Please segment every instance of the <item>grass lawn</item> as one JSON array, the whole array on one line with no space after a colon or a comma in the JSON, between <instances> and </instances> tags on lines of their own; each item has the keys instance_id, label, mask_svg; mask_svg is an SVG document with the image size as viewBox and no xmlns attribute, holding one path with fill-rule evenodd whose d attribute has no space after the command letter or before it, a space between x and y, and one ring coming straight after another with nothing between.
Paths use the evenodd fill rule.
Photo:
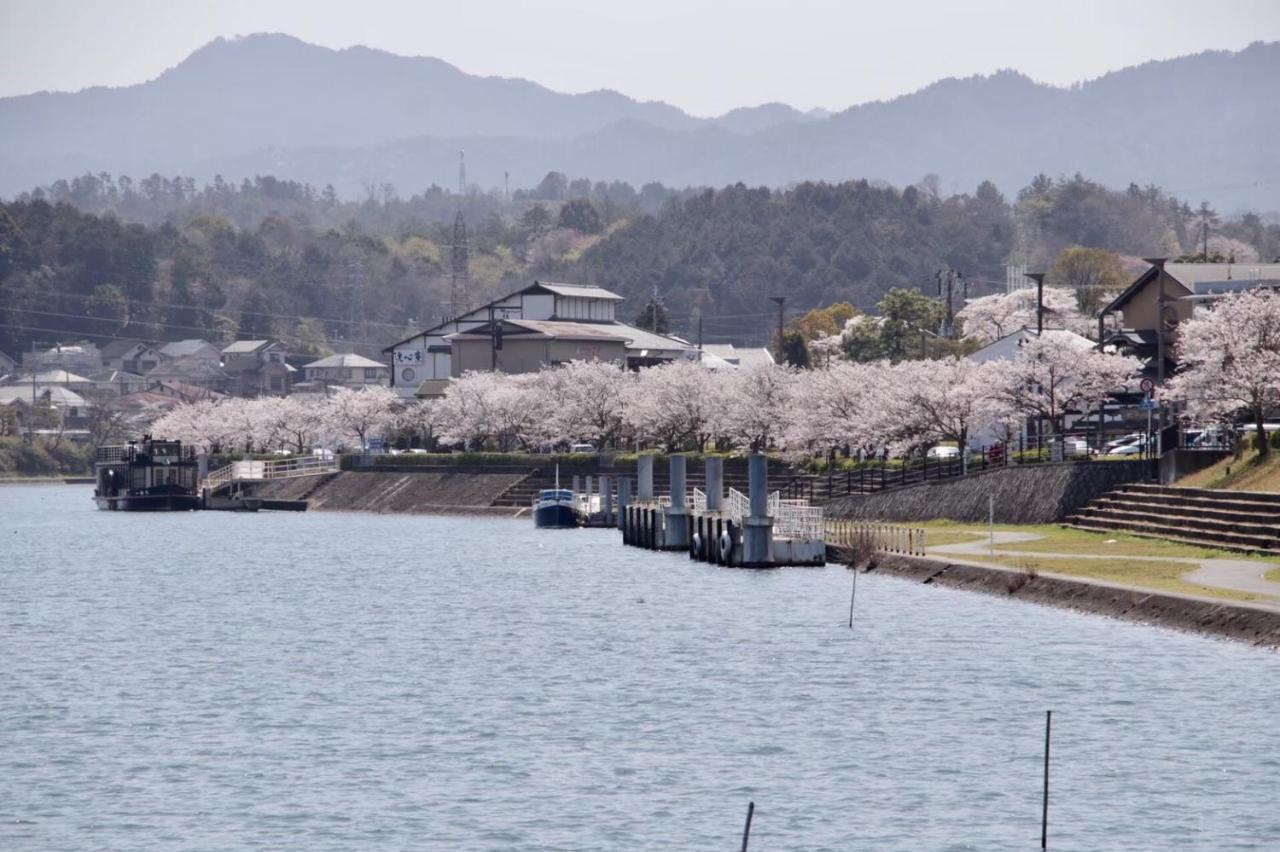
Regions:
<instances>
[{"instance_id":1,"label":"grass lawn","mask_svg":"<svg viewBox=\"0 0 1280 852\"><path fill-rule=\"evenodd\" d=\"M1274 582L1280 583L1280 568L1276 568L1264 573L1264 579Z\"/></svg>"},{"instance_id":2,"label":"grass lawn","mask_svg":"<svg viewBox=\"0 0 1280 852\"><path fill-rule=\"evenodd\" d=\"M1229 457L1205 469L1183 478L1177 482L1176 486L1213 489L1251 491L1280 492L1280 450L1273 449L1266 461L1260 461L1256 453L1250 450L1239 460Z\"/></svg>"},{"instance_id":3,"label":"grass lawn","mask_svg":"<svg viewBox=\"0 0 1280 852\"><path fill-rule=\"evenodd\" d=\"M1044 536L1036 541L996 545L996 551L1015 551L1072 553L1084 555L1135 556L1154 557L1255 559L1259 562L1280 565L1280 557L1250 557L1240 554L1158 539L1128 535L1117 532L1100 533L1066 528L1055 525L997 525L996 531L1024 532ZM925 540L928 547L967 542L982 542L986 540L987 528L985 524L969 524L940 520L915 524L926 531Z\"/></svg>"},{"instance_id":4,"label":"grass lawn","mask_svg":"<svg viewBox=\"0 0 1280 852\"><path fill-rule=\"evenodd\" d=\"M991 562L1009 568L1047 572L1076 576L1151 589L1240 601L1266 600L1264 596L1188 583L1179 578L1192 570L1196 567L1188 563L1127 559L1090 559L1053 557L999 556L993 558L981 557L977 561Z\"/></svg>"}]
</instances>

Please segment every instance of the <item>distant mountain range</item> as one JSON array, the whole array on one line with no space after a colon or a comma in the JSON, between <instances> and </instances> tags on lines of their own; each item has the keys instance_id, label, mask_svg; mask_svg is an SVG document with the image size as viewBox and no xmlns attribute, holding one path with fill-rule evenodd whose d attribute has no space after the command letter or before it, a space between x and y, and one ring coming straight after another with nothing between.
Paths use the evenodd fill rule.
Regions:
<instances>
[{"instance_id":1,"label":"distant mountain range","mask_svg":"<svg viewBox=\"0 0 1280 852\"><path fill-rule=\"evenodd\" d=\"M260 173L333 186L350 196L387 181L408 194L432 184L456 186L458 151L465 150L469 180L482 188L501 187L508 172L512 188L535 185L551 169L576 177L674 185L783 184L808 179L872 179L903 185L935 172L944 191L969 191L988 178L1011 194L1037 174L1081 173L1113 186L1154 183L1187 200L1208 199L1223 210L1280 210L1280 43L1256 43L1239 52L1218 51L1131 67L1067 89L1041 85L1015 72L940 81L917 92L831 114L771 103L703 120L661 102L640 102L612 91L565 95L525 80L472 76L436 58L404 57L362 47L331 51L280 34L213 41L152 81L133 86L0 98L0 196L9 197L40 184L90 171L144 176L153 172L233 180Z\"/></svg>"}]
</instances>

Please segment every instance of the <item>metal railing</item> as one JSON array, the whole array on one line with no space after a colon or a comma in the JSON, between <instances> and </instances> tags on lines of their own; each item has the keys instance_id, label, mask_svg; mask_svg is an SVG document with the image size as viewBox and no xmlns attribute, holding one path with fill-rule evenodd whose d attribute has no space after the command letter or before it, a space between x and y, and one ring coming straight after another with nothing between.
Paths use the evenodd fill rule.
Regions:
<instances>
[{"instance_id":1,"label":"metal railing","mask_svg":"<svg viewBox=\"0 0 1280 852\"><path fill-rule=\"evenodd\" d=\"M774 537L813 541L823 539L824 523L824 510L820 507L811 505L805 500L783 498L778 490L768 494L767 513L773 520L773 533ZM725 504L725 513L733 520L739 523L751 514L749 497L736 489L729 487Z\"/></svg>"},{"instance_id":2,"label":"metal railing","mask_svg":"<svg viewBox=\"0 0 1280 852\"><path fill-rule=\"evenodd\" d=\"M337 472L339 467L336 459L311 456L279 460L261 461L236 461L209 473L202 482L204 488L216 488L235 481L255 481L301 477Z\"/></svg>"},{"instance_id":3,"label":"metal railing","mask_svg":"<svg viewBox=\"0 0 1280 852\"><path fill-rule=\"evenodd\" d=\"M925 530L921 528L843 520L827 520L825 526L825 539L828 544L856 549L868 548L876 551L921 556L925 555Z\"/></svg>"}]
</instances>

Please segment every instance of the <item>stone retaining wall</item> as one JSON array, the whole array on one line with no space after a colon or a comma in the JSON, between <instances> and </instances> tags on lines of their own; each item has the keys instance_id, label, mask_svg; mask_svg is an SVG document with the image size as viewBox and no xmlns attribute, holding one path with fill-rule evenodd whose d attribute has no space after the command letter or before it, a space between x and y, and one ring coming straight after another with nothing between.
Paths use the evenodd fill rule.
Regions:
<instances>
[{"instance_id":1,"label":"stone retaining wall","mask_svg":"<svg viewBox=\"0 0 1280 852\"><path fill-rule=\"evenodd\" d=\"M416 471L412 472L344 471L335 474L274 480L251 484L249 494L268 499L307 500L309 510L332 510L417 513L514 514L512 509L491 509L491 503L525 475L517 473L472 473Z\"/></svg>"},{"instance_id":2,"label":"stone retaining wall","mask_svg":"<svg viewBox=\"0 0 1280 852\"><path fill-rule=\"evenodd\" d=\"M932 584L1087 612L1135 622L1200 633L1271 648L1280 647L1280 612L1238 604L1126 589L1079 580L1028 574L1017 570L949 563L942 559L878 553L866 571L890 575L925 584ZM849 555L838 548L829 548L828 558L832 561L847 561Z\"/></svg>"},{"instance_id":3,"label":"stone retaining wall","mask_svg":"<svg viewBox=\"0 0 1280 852\"><path fill-rule=\"evenodd\" d=\"M1071 462L1070 463L1015 465L974 473L966 477L919 484L866 495L856 495L834 499L825 505L827 517L854 520L919 521L944 518L964 522L986 521L988 516L988 496L994 496L995 522L1013 524L1058 523L1090 501L1123 484L1148 479L1152 463L1145 461Z\"/></svg>"}]
</instances>

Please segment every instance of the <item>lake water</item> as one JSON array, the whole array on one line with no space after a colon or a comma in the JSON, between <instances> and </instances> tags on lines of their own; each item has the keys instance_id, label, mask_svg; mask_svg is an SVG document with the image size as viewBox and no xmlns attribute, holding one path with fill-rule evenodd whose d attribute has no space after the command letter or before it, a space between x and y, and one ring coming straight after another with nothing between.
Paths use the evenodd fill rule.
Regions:
<instances>
[{"instance_id":1,"label":"lake water","mask_svg":"<svg viewBox=\"0 0 1280 852\"><path fill-rule=\"evenodd\" d=\"M0 585L0 848L7 850L350 849L526 850L738 850L748 800L756 803L751 850L1032 850L1039 846L1044 710L1053 709L1051 849L1280 849L1280 656L1251 647L870 575L858 578L856 629L846 628L851 575L839 568L747 572L624 547L611 530L536 531L529 521L324 513L135 515L95 511L85 486L0 487L4 547Z\"/></svg>"}]
</instances>

